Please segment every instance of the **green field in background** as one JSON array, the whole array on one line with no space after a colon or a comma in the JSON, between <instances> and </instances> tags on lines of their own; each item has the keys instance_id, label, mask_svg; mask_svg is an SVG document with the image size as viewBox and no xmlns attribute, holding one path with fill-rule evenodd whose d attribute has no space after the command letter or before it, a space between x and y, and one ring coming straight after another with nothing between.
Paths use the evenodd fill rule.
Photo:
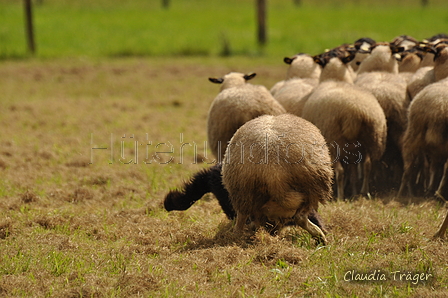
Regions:
<instances>
[{"instance_id":1,"label":"green field in background","mask_svg":"<svg viewBox=\"0 0 448 298\"><path fill-rule=\"evenodd\" d=\"M398 35L407 34L419 39L427 38L435 34L445 32L448 24L448 4L443 1L429 1L429 6L421 7L421 1L377 1L373 4L363 0L341 1L301 1L301 6L296 6L293 0L267 1L268 44L262 49L256 44L255 1L244 0L216 1L198 0L194 1L178 0L171 0L169 8L162 8L162 1L145 1L141 0L125 1L68 1L42 0L33 2L36 41L38 57L76 57L81 56L98 57L179 55L192 56L218 56L222 54L277 57L302 52L316 54L328 48L366 36L382 41L389 41ZM27 57L24 27L23 1L0 0L0 59Z\"/></svg>"}]
</instances>

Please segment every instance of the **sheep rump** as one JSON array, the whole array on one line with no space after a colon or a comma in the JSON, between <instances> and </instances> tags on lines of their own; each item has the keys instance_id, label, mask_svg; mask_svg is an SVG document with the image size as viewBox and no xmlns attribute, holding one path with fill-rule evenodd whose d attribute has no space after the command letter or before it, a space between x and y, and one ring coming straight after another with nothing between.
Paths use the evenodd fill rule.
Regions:
<instances>
[{"instance_id":1,"label":"sheep rump","mask_svg":"<svg viewBox=\"0 0 448 298\"><path fill-rule=\"evenodd\" d=\"M402 196L404 192L404 188L408 185L415 165L418 160L421 164L425 157L429 158L430 168L429 184L427 187L427 193L433 191L434 183L436 172L441 165L445 164L444 170L444 174L436 194L441 196L443 186L446 182L447 163L448 155L448 96L446 92L448 85L448 78L439 82L435 83L429 85L419 92L409 107L408 126L403 138L403 147L404 171L398 196Z\"/></svg>"},{"instance_id":2,"label":"sheep rump","mask_svg":"<svg viewBox=\"0 0 448 298\"><path fill-rule=\"evenodd\" d=\"M325 242L325 237L321 229L309 221L308 214L318 210L318 203L324 203L331 198L333 173L329 154L323 137L315 126L303 119L289 114L284 114L279 116L262 116L248 122L239 129L232 138L225 155L222 172L224 185L229 192L230 200L236 212L237 216L235 231L241 232L247 219L251 218L257 228L269 221L274 222L277 229L281 229L285 223L292 220L297 224L309 232L312 236Z\"/></svg>"}]
</instances>

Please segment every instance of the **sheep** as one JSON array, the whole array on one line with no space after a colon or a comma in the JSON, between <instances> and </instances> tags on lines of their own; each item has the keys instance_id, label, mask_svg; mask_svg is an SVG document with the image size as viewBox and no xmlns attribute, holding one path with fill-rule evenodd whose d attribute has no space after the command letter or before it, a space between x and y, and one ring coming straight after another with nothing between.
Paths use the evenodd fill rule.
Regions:
<instances>
[{"instance_id":1,"label":"sheep","mask_svg":"<svg viewBox=\"0 0 448 298\"><path fill-rule=\"evenodd\" d=\"M255 77L255 73L245 75L237 72L232 72L221 78L209 78L210 82L222 84L220 92L213 101L208 112L207 129L208 139L212 153L220 162L224 155L227 144L237 129L246 122L254 118L265 114L278 115L286 112L284 108L275 100L267 89L263 86L246 83L246 81Z\"/></svg>"},{"instance_id":2,"label":"sheep","mask_svg":"<svg viewBox=\"0 0 448 298\"><path fill-rule=\"evenodd\" d=\"M203 169L194 174L190 180L184 183L181 190L172 190L167 193L164 199L163 204L166 211L172 211L176 210L181 211L189 209L194 203L200 199L207 193L212 193L217 200L227 218L230 220L234 220L236 218L236 214L230 200L228 192L222 183L222 177L221 173L222 167L222 163L218 163L207 169ZM308 216L309 220L316 225L325 233L328 233L319 215L315 209ZM291 225L295 222L288 222L287 225ZM267 223L271 226L272 226L272 223Z\"/></svg>"},{"instance_id":3,"label":"sheep","mask_svg":"<svg viewBox=\"0 0 448 298\"><path fill-rule=\"evenodd\" d=\"M334 170L336 174L337 194L338 199L344 199L344 168L351 168L351 180L352 194L356 195L356 164L361 163L363 167L364 177L361 193L369 195L369 179L372 161L378 160L384 152L386 136L386 121L384 113L376 98L369 92L353 84L351 75L346 64L354 57L354 53L333 51L314 58L323 68L320 79L320 83L311 94L304 107L302 117L314 124L320 129L330 147L330 151L334 164ZM341 159L341 152L346 153Z\"/></svg>"},{"instance_id":4,"label":"sheep","mask_svg":"<svg viewBox=\"0 0 448 298\"><path fill-rule=\"evenodd\" d=\"M366 37L359 39L355 41L353 45L357 50L356 54L354 58L350 63L349 65L352 67L353 71L357 72L359 66L365 58L367 58L370 53L370 48L377 43L373 39Z\"/></svg>"},{"instance_id":5,"label":"sheep","mask_svg":"<svg viewBox=\"0 0 448 298\"><path fill-rule=\"evenodd\" d=\"M399 64L399 73L405 80L407 85L414 73L420 69L422 61L424 57L424 54L416 48L411 48L413 49L406 50L397 54L397 60Z\"/></svg>"},{"instance_id":6,"label":"sheep","mask_svg":"<svg viewBox=\"0 0 448 298\"><path fill-rule=\"evenodd\" d=\"M439 82L431 84L420 91L410 104L408 118L408 125L403 138L403 148L404 170L398 194L399 198L404 195L405 188L408 187L412 196L412 191L410 183L411 177L415 176L415 170L420 168L415 166L418 162L422 163L425 159L429 161L429 182L425 193L429 194L434 191L435 181L437 173L441 171L440 167L445 164L443 168L444 173L438 189L435 193L435 196L441 197L447 177L448 161L448 95L446 91L448 87L448 78Z\"/></svg>"},{"instance_id":7,"label":"sheep","mask_svg":"<svg viewBox=\"0 0 448 298\"><path fill-rule=\"evenodd\" d=\"M432 83L436 82L448 77L448 45L443 42L439 42L433 46L431 45L420 45L419 49L425 52L428 52L434 55L434 66L421 67L410 79L407 86L407 90L411 100L425 87Z\"/></svg>"},{"instance_id":8,"label":"sheep","mask_svg":"<svg viewBox=\"0 0 448 298\"><path fill-rule=\"evenodd\" d=\"M419 41L412 37L408 35L401 35L396 37L389 43L392 45L396 47L402 47L404 51L405 50L409 50L413 48L418 44L419 44Z\"/></svg>"},{"instance_id":9,"label":"sheep","mask_svg":"<svg viewBox=\"0 0 448 298\"><path fill-rule=\"evenodd\" d=\"M433 36L429 38L423 40L421 44L425 44L428 46L433 46L441 41L446 40L448 39L448 35L446 34L441 33ZM434 65L434 54L430 53L426 54L428 55L425 55L423 60L420 67L424 67L428 66L433 67Z\"/></svg>"},{"instance_id":10,"label":"sheep","mask_svg":"<svg viewBox=\"0 0 448 298\"><path fill-rule=\"evenodd\" d=\"M395 58L391 53L394 54L400 51L403 51L404 49L400 47L396 47L390 44L386 43L378 43L371 48L371 53L368 58L363 61L358 69L358 75L362 73L367 72L382 71L392 73L398 73L398 64Z\"/></svg>"},{"instance_id":11,"label":"sheep","mask_svg":"<svg viewBox=\"0 0 448 298\"><path fill-rule=\"evenodd\" d=\"M286 57L284 60L291 65L288 70L287 80L275 84L271 91L275 99L285 108L286 112L299 115L304 104L304 100L301 100L307 95L317 86L320 73L320 66L314 63L313 59L310 55L304 54L298 54L291 58Z\"/></svg>"},{"instance_id":12,"label":"sheep","mask_svg":"<svg viewBox=\"0 0 448 298\"><path fill-rule=\"evenodd\" d=\"M400 144L402 136L406 128L407 116L407 111L410 101L407 95L407 83L403 76L398 74L398 63L394 55L403 49L392 45L384 44L378 44L373 47L370 56L363 61L358 71L358 75L355 81L355 85L365 89L374 95L378 101L386 116L387 130L387 137L385 153L380 161L373 166L377 169L378 176L376 175L375 183L381 191L386 191L399 186L403 167Z\"/></svg>"},{"instance_id":13,"label":"sheep","mask_svg":"<svg viewBox=\"0 0 448 298\"><path fill-rule=\"evenodd\" d=\"M224 187L228 190L231 203L236 212L236 222L234 228L235 233L241 233L247 221L250 217L256 229L268 221L274 223L274 229L279 230L288 222L292 221L309 232L313 237L325 244L327 242L323 231L315 224L310 221L308 217L311 212L318 210L319 203L324 203L331 198L333 174L330 157L325 141L318 128L302 118L289 114L284 114L277 116L267 115L261 116L248 122L238 129L226 150L222 171Z\"/></svg>"},{"instance_id":14,"label":"sheep","mask_svg":"<svg viewBox=\"0 0 448 298\"><path fill-rule=\"evenodd\" d=\"M287 71L286 79L276 83L270 90L271 94L275 97L277 92L281 90L285 83L290 80L297 79L302 79L308 84L313 86L317 85L321 70L320 67L313 63L312 57L306 54L301 53L290 57L286 57L282 60L287 64L290 65Z\"/></svg>"}]
</instances>

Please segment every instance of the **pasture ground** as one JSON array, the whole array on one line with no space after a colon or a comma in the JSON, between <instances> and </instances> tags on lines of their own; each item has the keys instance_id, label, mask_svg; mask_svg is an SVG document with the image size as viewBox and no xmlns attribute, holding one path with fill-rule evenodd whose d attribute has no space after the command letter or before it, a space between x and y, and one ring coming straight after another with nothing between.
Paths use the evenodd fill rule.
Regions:
<instances>
[{"instance_id":1,"label":"pasture ground","mask_svg":"<svg viewBox=\"0 0 448 298\"><path fill-rule=\"evenodd\" d=\"M432 199L397 200L393 196L356 199L344 202L331 202L319 209L329 229L329 246L316 246L307 233L298 228L286 230L276 238L261 231L243 238L235 238L230 231L232 223L227 220L212 195L208 195L184 212L167 213L162 206L163 196L212 161L205 149L207 110L219 87L207 81L208 76L220 76L231 70L258 72L253 83L270 87L285 76L286 65L257 58L148 58L107 59L72 58L51 60L3 61L0 65L1 110L0 117L0 296L11 297L320 297L445 297L448 289L448 247L445 242L431 240L446 214L446 208ZM367 274L371 280L362 282L352 280L358 274Z\"/></svg>"}]
</instances>

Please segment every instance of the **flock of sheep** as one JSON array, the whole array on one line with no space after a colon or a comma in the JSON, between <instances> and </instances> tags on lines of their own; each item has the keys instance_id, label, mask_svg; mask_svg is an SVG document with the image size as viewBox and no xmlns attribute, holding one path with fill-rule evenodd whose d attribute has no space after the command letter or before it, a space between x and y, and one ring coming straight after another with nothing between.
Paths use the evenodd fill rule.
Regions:
<instances>
[{"instance_id":1,"label":"flock of sheep","mask_svg":"<svg viewBox=\"0 0 448 298\"><path fill-rule=\"evenodd\" d=\"M210 78L211 82L221 84L221 90L210 106L207 127L208 139L212 152L219 162L212 167L198 172L179 190L172 190L165 196L164 205L166 210L186 210L206 193L213 192L228 218L236 220L234 232L242 232L248 223L255 229L262 226L274 234L286 225L297 225L305 229L319 242L326 244L326 231L318 214L318 204L331 199L335 188L337 200L361 194L369 197L371 192L401 195L432 195L444 201L444 186L448 177L448 36L440 34L420 42L407 35L399 36L390 42L376 42L369 38L362 38L351 44L344 44L314 56L299 54L283 60L289 65L286 79L274 85L271 89L247 83L255 74L230 73L221 78ZM448 222L448 215L435 237L444 237Z\"/></svg>"}]
</instances>

